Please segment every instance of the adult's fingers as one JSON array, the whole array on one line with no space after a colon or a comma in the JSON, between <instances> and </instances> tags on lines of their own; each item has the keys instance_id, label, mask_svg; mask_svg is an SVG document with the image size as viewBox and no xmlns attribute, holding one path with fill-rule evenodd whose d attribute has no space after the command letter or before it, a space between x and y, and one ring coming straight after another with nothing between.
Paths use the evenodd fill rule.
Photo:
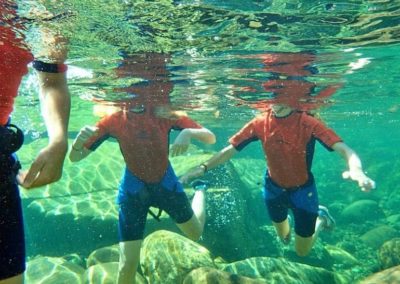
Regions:
<instances>
[{"instance_id":1,"label":"adult's fingers","mask_svg":"<svg viewBox=\"0 0 400 284\"><path fill-rule=\"evenodd\" d=\"M40 160L35 160L31 165L31 166L27 172L22 176L21 177L22 179L20 184L24 187L27 188L31 188L34 184L34 183L42 169L44 165L44 163L39 159Z\"/></svg>"}]
</instances>

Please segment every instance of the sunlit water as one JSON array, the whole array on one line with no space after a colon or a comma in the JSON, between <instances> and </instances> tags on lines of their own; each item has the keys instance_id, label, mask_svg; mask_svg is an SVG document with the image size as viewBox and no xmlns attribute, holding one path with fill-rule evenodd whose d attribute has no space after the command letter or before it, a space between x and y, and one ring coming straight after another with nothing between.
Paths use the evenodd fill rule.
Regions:
<instances>
[{"instance_id":1,"label":"sunlit water","mask_svg":"<svg viewBox=\"0 0 400 284\"><path fill-rule=\"evenodd\" d=\"M218 140L214 146L197 146L208 151L217 151L227 144L227 139L260 111L253 104L264 100L270 95L262 86L270 80L273 72L265 68L261 58L267 54L299 53L305 50L315 55L315 60L309 64L318 69L318 73L304 76L303 80L317 84L319 89L333 85L341 85L318 112L321 118L355 149L362 159L365 171L377 182L377 191L367 194L361 193L355 185L341 180L341 172L346 167L337 155L329 153L318 145L313 168L319 188L320 202L328 206L336 201L344 206L358 199L376 199L387 215L396 214L396 208L392 200L398 194L399 170L399 149L400 95L398 89L400 74L399 64L400 4L396 1L350 1L334 4L330 1L116 1L112 5L103 0L81 1L47 1L48 8L56 14L67 11L71 14L49 25L61 29L70 40L69 83L72 98L72 106L69 135L71 141L83 125L93 124L99 119L94 113L95 101L119 101L129 98L129 92L115 92L141 80L136 76L117 76L118 68L123 60L123 54L156 52L168 54L169 79L174 86L169 98L174 107L184 111L217 134ZM87 253L96 248L116 243L118 237L105 227L116 223L115 195L123 164L117 144L113 142L104 145L90 158L76 165L66 161L63 178L59 183L35 190L22 192L26 212L42 212L36 216L26 216L28 253L31 258L37 255L59 256L79 251ZM30 74L24 81L13 118L26 132L26 145L19 155L25 169L38 150L46 143L46 133L40 118L34 74ZM81 241L68 239L77 234L54 237L54 232L61 233L63 220L69 221L71 214L76 220L93 219L92 225L81 233ZM262 164L263 159L260 144L254 143L238 155L237 159L256 159ZM356 235L357 229L343 225L337 235L323 240L333 245L338 244L341 236ZM59 216L60 228L46 227L40 218L52 214ZM264 168L258 166L254 173L254 179L261 185ZM34 25L27 36L34 41L36 30ZM225 222L222 214L212 217L218 222ZM21 8L26 10L33 1L27 1ZM228 195L227 206L234 206ZM74 245L80 241L79 249L74 250ZM195 153L195 148L188 155Z\"/></svg>"}]
</instances>

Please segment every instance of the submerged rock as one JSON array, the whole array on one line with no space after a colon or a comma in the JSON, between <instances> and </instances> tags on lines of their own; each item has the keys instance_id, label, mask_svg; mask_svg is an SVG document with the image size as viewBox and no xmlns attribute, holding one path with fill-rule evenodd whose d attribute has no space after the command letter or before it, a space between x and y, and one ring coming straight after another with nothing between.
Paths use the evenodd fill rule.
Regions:
<instances>
[{"instance_id":1,"label":"submerged rock","mask_svg":"<svg viewBox=\"0 0 400 284\"><path fill-rule=\"evenodd\" d=\"M341 222L346 223L362 223L366 221L366 220L371 221L375 221L381 219L385 217L383 210L379 206L377 202L373 200L369 200L365 199L366 200L359 200L354 202L345 208L342 212L340 218Z\"/></svg>"},{"instance_id":2,"label":"submerged rock","mask_svg":"<svg viewBox=\"0 0 400 284\"><path fill-rule=\"evenodd\" d=\"M328 283L332 284L341 282L335 274L322 268L313 267L308 265L298 263L294 263L281 258L259 257L255 257L229 264L223 269L225 271L247 277L254 278L261 278L266 280L270 284L279 284L283 283L298 284L315 284Z\"/></svg>"},{"instance_id":3,"label":"submerged rock","mask_svg":"<svg viewBox=\"0 0 400 284\"><path fill-rule=\"evenodd\" d=\"M267 281L262 279L253 279L246 277L241 276L227 272L218 270L213 268L210 268L199 268L194 270L187 275L184 280L182 284L217 284L215 283L222 284L267 284Z\"/></svg>"},{"instance_id":4,"label":"submerged rock","mask_svg":"<svg viewBox=\"0 0 400 284\"><path fill-rule=\"evenodd\" d=\"M359 284L395 284L400 283L400 266L397 266L381 271L370 276L358 283Z\"/></svg>"},{"instance_id":5,"label":"submerged rock","mask_svg":"<svg viewBox=\"0 0 400 284\"><path fill-rule=\"evenodd\" d=\"M188 273L193 270L200 267L215 267L210 253L207 249L192 241L178 234L167 231L161 230L147 236L143 242L142 251L142 256L140 262L142 271L144 276L149 283L156 284L172 284L181 283Z\"/></svg>"},{"instance_id":6,"label":"submerged rock","mask_svg":"<svg viewBox=\"0 0 400 284\"><path fill-rule=\"evenodd\" d=\"M308 255L304 257L298 256L296 252L292 250L287 251L284 255L286 260L291 262L305 264L310 266L323 268L329 270L331 270L334 264L334 261L332 257L325 247L323 246L321 242L316 242Z\"/></svg>"},{"instance_id":7,"label":"submerged rock","mask_svg":"<svg viewBox=\"0 0 400 284\"><path fill-rule=\"evenodd\" d=\"M328 252L333 259L335 264L339 264L343 266L345 268L350 268L356 265L359 265L360 263L355 257L345 250L334 246L328 245L326 248Z\"/></svg>"},{"instance_id":8,"label":"submerged rock","mask_svg":"<svg viewBox=\"0 0 400 284\"><path fill-rule=\"evenodd\" d=\"M89 267L96 264L103 263L114 262L118 262L119 260L119 245L115 245L111 246L100 248L92 252L89 256L87 260L87 267Z\"/></svg>"},{"instance_id":9,"label":"submerged rock","mask_svg":"<svg viewBox=\"0 0 400 284\"><path fill-rule=\"evenodd\" d=\"M70 254L62 256L62 260L63 259L68 262L79 266L83 268L86 268L86 263L84 259L79 255L75 253L71 254Z\"/></svg>"},{"instance_id":10,"label":"submerged rock","mask_svg":"<svg viewBox=\"0 0 400 284\"><path fill-rule=\"evenodd\" d=\"M103 263L94 265L89 267L86 271L84 275L84 284L115 284L117 279L118 267L118 262L110 262L108 263ZM136 275L136 284L145 284L146 280L138 272Z\"/></svg>"},{"instance_id":11,"label":"submerged rock","mask_svg":"<svg viewBox=\"0 0 400 284\"><path fill-rule=\"evenodd\" d=\"M388 219L386 219L389 224L395 226L400 226L400 214L393 214L395 215L391 215L386 218Z\"/></svg>"},{"instance_id":12,"label":"submerged rock","mask_svg":"<svg viewBox=\"0 0 400 284\"><path fill-rule=\"evenodd\" d=\"M56 284L79 284L83 283L83 275L85 271L81 266L71 263L67 261L63 258L49 257L39 257L32 260L27 263L27 269L25 275L26 283Z\"/></svg>"},{"instance_id":13,"label":"submerged rock","mask_svg":"<svg viewBox=\"0 0 400 284\"><path fill-rule=\"evenodd\" d=\"M379 250L378 254L381 267L385 269L395 266L400 265L400 238L395 238L393 239L388 241L383 244Z\"/></svg>"},{"instance_id":14,"label":"submerged rock","mask_svg":"<svg viewBox=\"0 0 400 284\"><path fill-rule=\"evenodd\" d=\"M99 284L112 284L116 283L117 276L118 270L118 262L108 262L110 263L105 263L95 264L91 266L85 271L84 278L84 284L90 284L94 283Z\"/></svg>"},{"instance_id":15,"label":"submerged rock","mask_svg":"<svg viewBox=\"0 0 400 284\"><path fill-rule=\"evenodd\" d=\"M396 237L400 235L399 234L395 229L391 227L386 225L382 225L382 226L377 227L367 232L363 235L361 236L361 240L368 245L374 248L378 249L384 242Z\"/></svg>"}]
</instances>

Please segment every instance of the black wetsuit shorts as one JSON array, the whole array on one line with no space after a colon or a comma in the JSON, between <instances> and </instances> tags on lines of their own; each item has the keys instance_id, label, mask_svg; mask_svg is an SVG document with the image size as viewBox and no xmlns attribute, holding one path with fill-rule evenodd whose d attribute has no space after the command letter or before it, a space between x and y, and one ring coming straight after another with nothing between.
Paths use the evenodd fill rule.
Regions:
<instances>
[{"instance_id":1,"label":"black wetsuit shorts","mask_svg":"<svg viewBox=\"0 0 400 284\"><path fill-rule=\"evenodd\" d=\"M21 199L19 193L19 189L15 177L19 167L19 164L14 155L5 156L0 154L0 280L15 276L24 272L25 268L25 252L24 229L22 210Z\"/></svg>"}]
</instances>

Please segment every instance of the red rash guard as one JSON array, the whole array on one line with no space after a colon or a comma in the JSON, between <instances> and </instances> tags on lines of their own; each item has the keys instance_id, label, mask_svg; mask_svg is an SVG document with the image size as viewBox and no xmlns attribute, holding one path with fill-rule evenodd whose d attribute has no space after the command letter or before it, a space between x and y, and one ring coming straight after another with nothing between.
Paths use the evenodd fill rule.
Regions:
<instances>
[{"instance_id":1,"label":"red rash guard","mask_svg":"<svg viewBox=\"0 0 400 284\"><path fill-rule=\"evenodd\" d=\"M20 40L16 39L14 35L9 28L0 26L0 100L0 125L5 125L13 109L14 99L18 95L18 90L22 77L28 72L27 65L29 62L33 61L33 55L26 49L19 46Z\"/></svg>"},{"instance_id":2,"label":"red rash guard","mask_svg":"<svg viewBox=\"0 0 400 284\"><path fill-rule=\"evenodd\" d=\"M317 140L330 150L335 143L342 141L340 137L332 130L324 125L321 121L303 112L296 112L284 118L276 118L272 113L272 111L268 111L265 115L255 118L244 126L240 131L230 138L229 142L239 151L252 141L260 140L268 163L268 169L270 177L275 183L284 188L291 188L303 185L308 181L314 152L315 140Z\"/></svg>"},{"instance_id":3,"label":"red rash guard","mask_svg":"<svg viewBox=\"0 0 400 284\"><path fill-rule=\"evenodd\" d=\"M176 119L159 118L146 113L140 114L125 113L121 111L112 115L105 117L96 124L99 129L98 134L90 139L84 146L91 150L95 150L99 145L109 137L113 137L118 140L122 154L126 163L128 169L136 176L144 182L153 183L159 182L164 175L168 165L169 133L171 129L180 130L187 128L199 128L203 127L187 117L180 117Z\"/></svg>"}]
</instances>

